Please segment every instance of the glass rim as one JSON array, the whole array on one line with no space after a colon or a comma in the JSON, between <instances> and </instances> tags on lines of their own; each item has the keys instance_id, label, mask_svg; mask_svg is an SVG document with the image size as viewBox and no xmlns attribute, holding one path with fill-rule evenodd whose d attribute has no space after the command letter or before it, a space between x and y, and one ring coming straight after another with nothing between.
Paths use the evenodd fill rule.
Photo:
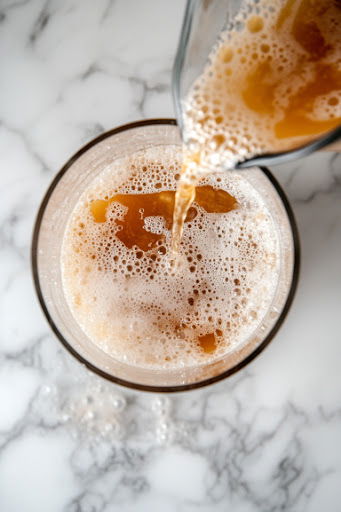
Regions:
<instances>
[{"instance_id":1,"label":"glass rim","mask_svg":"<svg viewBox=\"0 0 341 512\"><path fill-rule=\"evenodd\" d=\"M235 365L219 374L190 384L157 386L141 384L128 381L115 376L99 368L76 351L63 335L51 315L46 304L42 291L38 268L38 251L40 230L45 211L53 192L64 175L76 160L91 148L107 138L127 130L154 125L170 125L177 126L176 120L172 118L156 118L132 122L117 127L103 133L92 140L79 149L74 155L70 157L53 179L41 201L35 221L33 231L31 249L31 268L34 286L39 303L49 326L52 331L65 348L81 363L88 369L99 376L115 384L134 390L161 393L172 393L197 389L221 381L238 372L258 356L272 340L279 330L291 307L297 287L300 267L300 249L299 236L295 218L290 204L281 186L268 169L264 167L258 167L271 183L281 201L289 221L293 242L293 268L291 282L287 297L283 308L275 324L261 343L247 356Z\"/></svg>"}]
</instances>

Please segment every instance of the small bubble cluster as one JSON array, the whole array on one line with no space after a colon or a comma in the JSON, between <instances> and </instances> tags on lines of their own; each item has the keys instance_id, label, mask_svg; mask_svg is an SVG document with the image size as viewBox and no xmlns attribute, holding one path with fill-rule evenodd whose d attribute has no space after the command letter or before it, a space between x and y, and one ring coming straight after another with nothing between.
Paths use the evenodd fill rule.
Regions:
<instances>
[{"instance_id":1,"label":"small bubble cluster","mask_svg":"<svg viewBox=\"0 0 341 512\"><path fill-rule=\"evenodd\" d=\"M178 147L167 146L148 149L116 161L97 178L84 193L76 206L66 229L62 251L62 271L65 294L74 317L91 341L112 357L128 364L150 368L179 368L196 365L218 358L242 344L261 322L271 303L277 284L279 268L279 242L273 220L261 196L241 173L232 172L225 176L208 176L199 183L226 190L238 200L238 208L223 214L207 213L195 202L196 216L185 224L177 269L174 273L171 256L171 234L162 217L145 218L145 230L163 235L155 248L145 252L134 246L128 248L115 236L119 227L116 222L125 214L125 207L114 201L108 206L105 222L95 223L90 208L92 200L106 200L116 194L137 194L176 189L181 163L181 153Z\"/></svg>"}]
</instances>

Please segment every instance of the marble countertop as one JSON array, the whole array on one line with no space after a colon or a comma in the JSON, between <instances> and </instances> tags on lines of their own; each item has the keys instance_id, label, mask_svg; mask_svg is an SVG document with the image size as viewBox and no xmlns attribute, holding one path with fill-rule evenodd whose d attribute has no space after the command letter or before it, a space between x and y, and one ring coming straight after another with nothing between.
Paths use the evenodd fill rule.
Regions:
<instances>
[{"instance_id":1,"label":"marble countertop","mask_svg":"<svg viewBox=\"0 0 341 512\"><path fill-rule=\"evenodd\" d=\"M341 154L323 153L272 170L285 189L296 213L302 244L302 271L297 295L288 318L277 337L257 359L236 376L206 389L166 398L121 390L86 371L69 356L50 332L35 297L30 272L29 250L34 217L45 189L60 167L79 147L99 133L120 124L142 118L174 116L170 93L170 73L184 7L185 0L0 0L0 159L1 165L0 246L0 512L67 512L156 511L313 512L340 510L341 491Z\"/></svg>"}]
</instances>

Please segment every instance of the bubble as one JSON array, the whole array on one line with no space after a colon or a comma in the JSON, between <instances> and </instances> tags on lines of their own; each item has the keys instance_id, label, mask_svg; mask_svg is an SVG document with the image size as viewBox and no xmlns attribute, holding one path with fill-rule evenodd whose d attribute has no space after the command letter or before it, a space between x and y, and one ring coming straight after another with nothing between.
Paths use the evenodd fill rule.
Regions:
<instances>
[{"instance_id":1,"label":"bubble","mask_svg":"<svg viewBox=\"0 0 341 512\"><path fill-rule=\"evenodd\" d=\"M152 402L152 411L158 415L161 416L166 416L170 414L171 408L171 401L168 397L164 396L164 397L159 396L159 397L154 398Z\"/></svg>"},{"instance_id":2,"label":"bubble","mask_svg":"<svg viewBox=\"0 0 341 512\"><path fill-rule=\"evenodd\" d=\"M123 396L113 395L111 399L112 405L116 412L121 413L125 409L126 405L126 400Z\"/></svg>"},{"instance_id":3,"label":"bubble","mask_svg":"<svg viewBox=\"0 0 341 512\"><path fill-rule=\"evenodd\" d=\"M156 439L159 444L166 444L170 443L174 440L175 434L175 430L173 424L169 422L165 421L160 421L157 426L156 429Z\"/></svg>"}]
</instances>

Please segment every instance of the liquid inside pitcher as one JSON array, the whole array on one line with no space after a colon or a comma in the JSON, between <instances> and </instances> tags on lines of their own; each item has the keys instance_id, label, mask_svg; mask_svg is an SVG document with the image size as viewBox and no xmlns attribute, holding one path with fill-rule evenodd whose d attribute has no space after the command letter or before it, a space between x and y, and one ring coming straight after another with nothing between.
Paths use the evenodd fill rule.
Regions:
<instances>
[{"instance_id":1,"label":"liquid inside pitcher","mask_svg":"<svg viewBox=\"0 0 341 512\"><path fill-rule=\"evenodd\" d=\"M188 0L173 76L173 89L176 109L185 144L191 153L200 153L200 164L215 170L280 162L305 155L338 139L341 135L341 0L285 0L253 2L235 1L196 1Z\"/></svg>"}]
</instances>

